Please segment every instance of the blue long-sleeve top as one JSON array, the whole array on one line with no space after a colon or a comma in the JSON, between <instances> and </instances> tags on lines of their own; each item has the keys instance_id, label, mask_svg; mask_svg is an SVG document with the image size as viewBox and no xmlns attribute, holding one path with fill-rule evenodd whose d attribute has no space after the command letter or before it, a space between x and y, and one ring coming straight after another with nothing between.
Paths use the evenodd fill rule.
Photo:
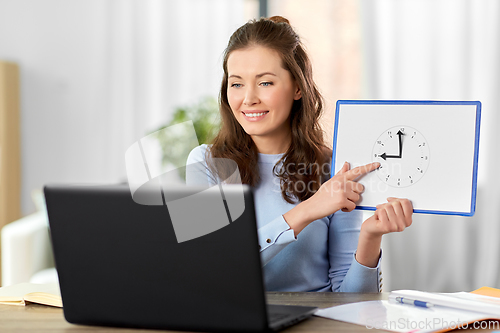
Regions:
<instances>
[{"instance_id":1,"label":"blue long-sleeve top","mask_svg":"<svg viewBox=\"0 0 500 333\"><path fill-rule=\"evenodd\" d=\"M356 261L355 256L362 219L362 214L358 211L347 213L339 211L331 215L314 221L304 228L296 238L293 231L282 216L296 205L287 202L282 198L279 179L273 173L273 167L283 155L279 154L259 154L258 166L261 179L258 185L254 189L254 196L259 242L263 267L266 291L328 291L351 292L379 292L381 287L380 257L376 268L370 268L360 264ZM207 170L205 156L207 145L202 145L192 150L187 161L187 165L203 161ZM187 184L194 184L198 181L187 174ZM207 171L207 177L211 178Z\"/></svg>"}]
</instances>

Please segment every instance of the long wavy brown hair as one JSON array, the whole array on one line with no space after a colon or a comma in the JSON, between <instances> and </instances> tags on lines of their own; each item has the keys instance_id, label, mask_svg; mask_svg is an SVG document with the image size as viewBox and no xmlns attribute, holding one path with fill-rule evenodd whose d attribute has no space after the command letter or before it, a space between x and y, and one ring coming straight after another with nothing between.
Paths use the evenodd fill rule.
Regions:
<instances>
[{"instance_id":1,"label":"long wavy brown hair","mask_svg":"<svg viewBox=\"0 0 500 333\"><path fill-rule=\"evenodd\" d=\"M289 119L291 127L291 144L283 156L273 168L273 172L280 180L282 196L289 203L306 200L316 192L329 172L329 168L323 168L329 161L331 150L324 145L323 132L319 125L319 119L323 110L323 102L322 97L313 79L311 63L298 36L285 18L278 16L250 21L235 31L230 38L226 49L224 53L223 66L224 73L219 98L219 102L221 118L221 127L219 132L213 140L212 145L207 151L207 161L210 161L209 155L216 158L227 158L236 162L240 172L242 183L256 186L259 182L258 151L253 141L234 117L227 98L228 80L227 60L233 51L254 46L262 46L277 51L281 58L283 68L289 71L301 90L301 99L294 101ZM228 175L214 164L208 163L212 173L217 175L221 179L226 179Z\"/></svg>"}]
</instances>

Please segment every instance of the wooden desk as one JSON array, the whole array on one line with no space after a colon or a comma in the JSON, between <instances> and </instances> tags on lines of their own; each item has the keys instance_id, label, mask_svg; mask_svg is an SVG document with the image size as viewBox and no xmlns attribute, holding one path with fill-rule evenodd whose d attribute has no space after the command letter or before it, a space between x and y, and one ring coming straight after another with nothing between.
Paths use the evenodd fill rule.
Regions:
<instances>
[{"instance_id":1,"label":"wooden desk","mask_svg":"<svg viewBox=\"0 0 500 333\"><path fill-rule=\"evenodd\" d=\"M62 309L34 304L25 307L21 307L5 305L0 305L0 332L4 333L47 332L55 333L62 332L90 332L105 333L128 332L164 332L166 331L139 329L130 329L74 325L65 321ZM272 304L299 305L316 306L323 308L343 304L361 301L387 299L388 293L375 294L343 293L284 293L272 292L267 294L268 302ZM281 332L326 332L330 333L334 331L339 332L374 332L362 326L346 323L313 316L312 318L291 327Z\"/></svg>"},{"instance_id":2,"label":"wooden desk","mask_svg":"<svg viewBox=\"0 0 500 333\"><path fill-rule=\"evenodd\" d=\"M321 308L326 308L338 305L363 301L378 300L388 299L389 293L330 293L326 292L322 293L284 293L272 292L267 294L267 301L271 304L296 305L315 306ZM314 316L283 331L284 332L336 332L373 332L373 329L370 330L362 326L342 322Z\"/></svg>"},{"instance_id":3,"label":"wooden desk","mask_svg":"<svg viewBox=\"0 0 500 333\"><path fill-rule=\"evenodd\" d=\"M117 332L164 332L166 331L149 330L127 329L74 325L65 321L62 309L34 304L31 304L25 307L4 305L0 305L0 332L4 333L33 332L37 332L41 331L54 333L61 332L83 332L87 331L92 332L106 333ZM368 294L346 293L280 293L272 292L267 294L268 302L274 304L308 305L309 306L328 307L336 305L365 300L377 300L387 298L387 294ZM318 317L313 317L282 332L332 332L332 330L338 330L343 331L348 330L352 332L359 331L365 331L365 327L330 320Z\"/></svg>"}]
</instances>

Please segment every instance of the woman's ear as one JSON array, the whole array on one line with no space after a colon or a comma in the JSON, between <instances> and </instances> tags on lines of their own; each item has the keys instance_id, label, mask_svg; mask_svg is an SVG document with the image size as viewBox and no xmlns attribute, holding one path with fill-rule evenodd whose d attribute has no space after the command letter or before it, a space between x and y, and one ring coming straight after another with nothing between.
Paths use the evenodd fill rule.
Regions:
<instances>
[{"instance_id":1,"label":"woman's ear","mask_svg":"<svg viewBox=\"0 0 500 333\"><path fill-rule=\"evenodd\" d=\"M300 100L302 96L301 95L301 91L299 86L295 82L295 89L294 100Z\"/></svg>"}]
</instances>

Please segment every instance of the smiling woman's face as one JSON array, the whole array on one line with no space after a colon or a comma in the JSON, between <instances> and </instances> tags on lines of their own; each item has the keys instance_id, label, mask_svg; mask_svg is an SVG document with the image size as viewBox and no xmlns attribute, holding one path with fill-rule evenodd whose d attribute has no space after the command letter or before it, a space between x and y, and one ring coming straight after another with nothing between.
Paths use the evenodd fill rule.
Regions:
<instances>
[{"instance_id":1,"label":"smiling woman's face","mask_svg":"<svg viewBox=\"0 0 500 333\"><path fill-rule=\"evenodd\" d=\"M301 98L301 93L290 72L282 67L282 61L278 53L271 49L259 46L233 51L230 55L227 62L228 76L228 82L227 95L229 104L235 117L243 128L252 138L261 152L258 142L273 142L282 143L290 138L290 127L289 120L293 101Z\"/></svg>"}]
</instances>

